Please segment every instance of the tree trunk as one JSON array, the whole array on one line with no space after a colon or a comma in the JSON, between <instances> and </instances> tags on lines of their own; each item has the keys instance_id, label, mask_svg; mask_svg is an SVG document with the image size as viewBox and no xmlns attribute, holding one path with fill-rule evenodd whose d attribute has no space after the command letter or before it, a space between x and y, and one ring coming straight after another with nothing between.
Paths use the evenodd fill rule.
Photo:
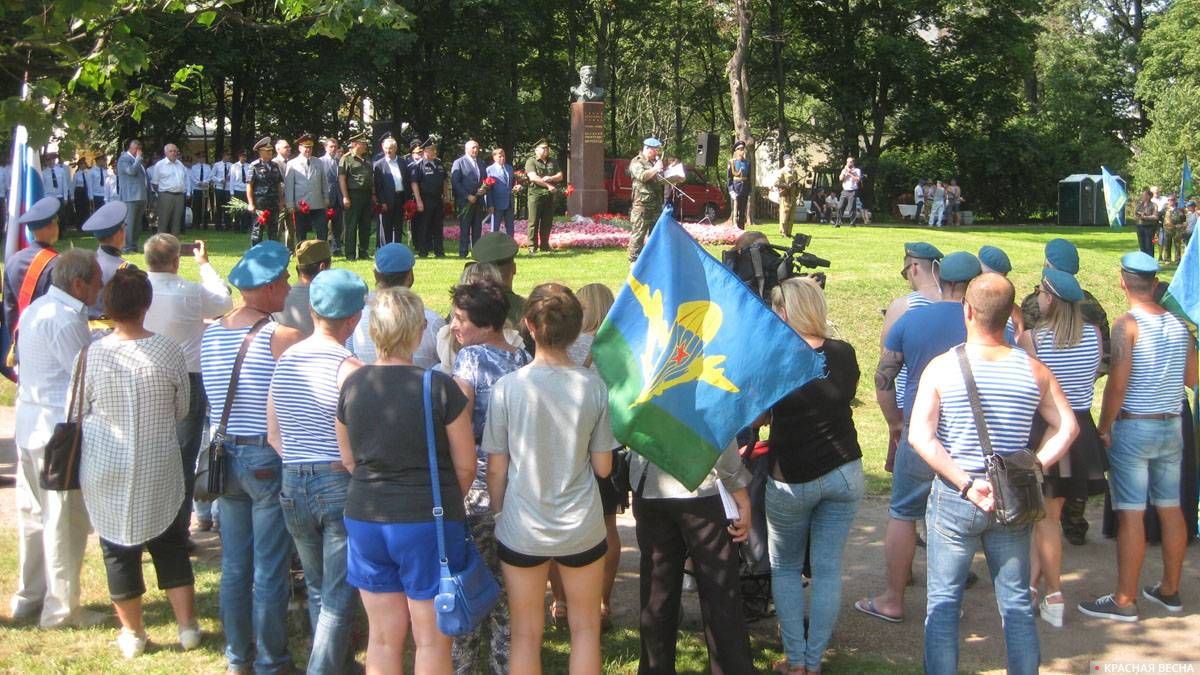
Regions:
<instances>
[{"instance_id":1,"label":"tree trunk","mask_svg":"<svg viewBox=\"0 0 1200 675\"><path fill-rule=\"evenodd\" d=\"M746 154L750 168L749 182L751 186L750 195L747 201L747 225L751 224L754 214L755 147L748 114L748 97L749 89L747 67L751 33L751 0L735 0L735 12L738 28L738 36L734 51L727 65L726 70L730 87L732 115L736 139L746 143Z\"/></svg>"},{"instance_id":2,"label":"tree trunk","mask_svg":"<svg viewBox=\"0 0 1200 675\"><path fill-rule=\"evenodd\" d=\"M226 94L225 79L223 75L218 74L214 79L213 86L215 105L214 160L221 158L225 147L225 123L228 113Z\"/></svg>"},{"instance_id":3,"label":"tree trunk","mask_svg":"<svg viewBox=\"0 0 1200 675\"><path fill-rule=\"evenodd\" d=\"M230 146L235 158L240 151L246 147L242 128L243 120L243 92L240 75L234 75L231 82L230 139Z\"/></svg>"},{"instance_id":4,"label":"tree trunk","mask_svg":"<svg viewBox=\"0 0 1200 675\"><path fill-rule=\"evenodd\" d=\"M616 157L620 150L618 143L617 114L619 102L616 63L617 59L613 57L619 44L620 28L619 20L611 31L612 39L609 43L609 52L608 65L609 69L608 84L608 93L609 101L608 105L610 142L610 156Z\"/></svg>"},{"instance_id":5,"label":"tree trunk","mask_svg":"<svg viewBox=\"0 0 1200 675\"><path fill-rule=\"evenodd\" d=\"M680 67L682 59L683 27L683 0L676 0L674 27L675 32L674 39L672 65L672 98L674 113L674 151L681 154L684 147L684 131L682 101L682 85Z\"/></svg>"},{"instance_id":6,"label":"tree trunk","mask_svg":"<svg viewBox=\"0 0 1200 675\"><path fill-rule=\"evenodd\" d=\"M780 147L783 153L791 154L792 150L789 126L785 111L786 97L786 79L782 57L783 39L782 0L771 0L770 7L772 30L774 34L772 42L772 53L776 84L776 110Z\"/></svg>"}]
</instances>

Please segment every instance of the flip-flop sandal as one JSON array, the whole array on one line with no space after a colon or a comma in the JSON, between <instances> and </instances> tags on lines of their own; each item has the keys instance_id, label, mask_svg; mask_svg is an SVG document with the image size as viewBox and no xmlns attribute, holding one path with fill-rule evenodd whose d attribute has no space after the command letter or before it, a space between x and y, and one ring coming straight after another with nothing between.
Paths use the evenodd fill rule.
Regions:
<instances>
[{"instance_id":1,"label":"flip-flop sandal","mask_svg":"<svg viewBox=\"0 0 1200 675\"><path fill-rule=\"evenodd\" d=\"M875 607L873 599L865 599L865 605L863 600L856 601L852 607L858 611L878 619L891 623L903 623L903 617L890 616L883 613Z\"/></svg>"}]
</instances>

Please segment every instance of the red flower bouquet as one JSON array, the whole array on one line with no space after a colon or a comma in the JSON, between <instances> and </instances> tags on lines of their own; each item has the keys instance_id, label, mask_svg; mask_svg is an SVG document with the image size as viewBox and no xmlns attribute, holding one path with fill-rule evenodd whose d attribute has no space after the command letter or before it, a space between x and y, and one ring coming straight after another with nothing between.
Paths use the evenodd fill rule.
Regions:
<instances>
[{"instance_id":1,"label":"red flower bouquet","mask_svg":"<svg viewBox=\"0 0 1200 675\"><path fill-rule=\"evenodd\" d=\"M271 214L270 210L263 210L259 212L257 219L258 224L263 225L268 224Z\"/></svg>"},{"instance_id":2,"label":"red flower bouquet","mask_svg":"<svg viewBox=\"0 0 1200 675\"><path fill-rule=\"evenodd\" d=\"M298 204L299 210L301 214L305 215L309 214L311 210L310 206L307 201L302 199Z\"/></svg>"},{"instance_id":3,"label":"red flower bouquet","mask_svg":"<svg viewBox=\"0 0 1200 675\"><path fill-rule=\"evenodd\" d=\"M383 212L383 206L380 204L374 204L372 209L373 215L381 215Z\"/></svg>"},{"instance_id":4,"label":"red flower bouquet","mask_svg":"<svg viewBox=\"0 0 1200 675\"><path fill-rule=\"evenodd\" d=\"M414 199L404 201L403 208L406 220L411 220L417 212L417 206Z\"/></svg>"},{"instance_id":5,"label":"red flower bouquet","mask_svg":"<svg viewBox=\"0 0 1200 675\"><path fill-rule=\"evenodd\" d=\"M564 190L564 194L569 197L576 190L572 184L567 184Z\"/></svg>"},{"instance_id":6,"label":"red flower bouquet","mask_svg":"<svg viewBox=\"0 0 1200 675\"><path fill-rule=\"evenodd\" d=\"M476 192L476 196L484 196L489 192L496 183L495 177L487 176L481 183Z\"/></svg>"},{"instance_id":7,"label":"red flower bouquet","mask_svg":"<svg viewBox=\"0 0 1200 675\"><path fill-rule=\"evenodd\" d=\"M327 208L325 213L328 220L333 220L336 214L335 208Z\"/></svg>"}]
</instances>

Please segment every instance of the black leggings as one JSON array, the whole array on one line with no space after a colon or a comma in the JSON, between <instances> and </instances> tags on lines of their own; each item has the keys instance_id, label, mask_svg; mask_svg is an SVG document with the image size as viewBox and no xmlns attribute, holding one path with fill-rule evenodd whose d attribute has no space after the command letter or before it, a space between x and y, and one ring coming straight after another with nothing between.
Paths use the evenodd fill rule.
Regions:
<instances>
[{"instance_id":1,"label":"black leggings","mask_svg":"<svg viewBox=\"0 0 1200 675\"><path fill-rule=\"evenodd\" d=\"M110 596L114 602L132 599L144 595L146 589L143 577L142 556L143 549L149 550L155 569L159 590L165 590L194 584L194 577L186 546L191 509L181 508L176 519L165 531L145 543L132 546L124 546L100 538Z\"/></svg>"}]
</instances>

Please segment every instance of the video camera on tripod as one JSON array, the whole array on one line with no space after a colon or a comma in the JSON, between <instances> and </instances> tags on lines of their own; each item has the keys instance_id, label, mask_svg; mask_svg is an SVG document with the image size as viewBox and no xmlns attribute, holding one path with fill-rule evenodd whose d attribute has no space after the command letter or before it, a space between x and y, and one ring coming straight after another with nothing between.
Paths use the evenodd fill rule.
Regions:
<instances>
[{"instance_id":1,"label":"video camera on tripod","mask_svg":"<svg viewBox=\"0 0 1200 675\"><path fill-rule=\"evenodd\" d=\"M753 243L741 249L732 249L722 253L722 263L737 275L762 299L769 302L771 290L782 281L791 277L806 276L813 278L824 289L827 275L823 272L807 272L803 270L830 267L830 261L805 251L812 241L811 235L799 233L793 237L790 248L773 245L764 240Z\"/></svg>"}]
</instances>

